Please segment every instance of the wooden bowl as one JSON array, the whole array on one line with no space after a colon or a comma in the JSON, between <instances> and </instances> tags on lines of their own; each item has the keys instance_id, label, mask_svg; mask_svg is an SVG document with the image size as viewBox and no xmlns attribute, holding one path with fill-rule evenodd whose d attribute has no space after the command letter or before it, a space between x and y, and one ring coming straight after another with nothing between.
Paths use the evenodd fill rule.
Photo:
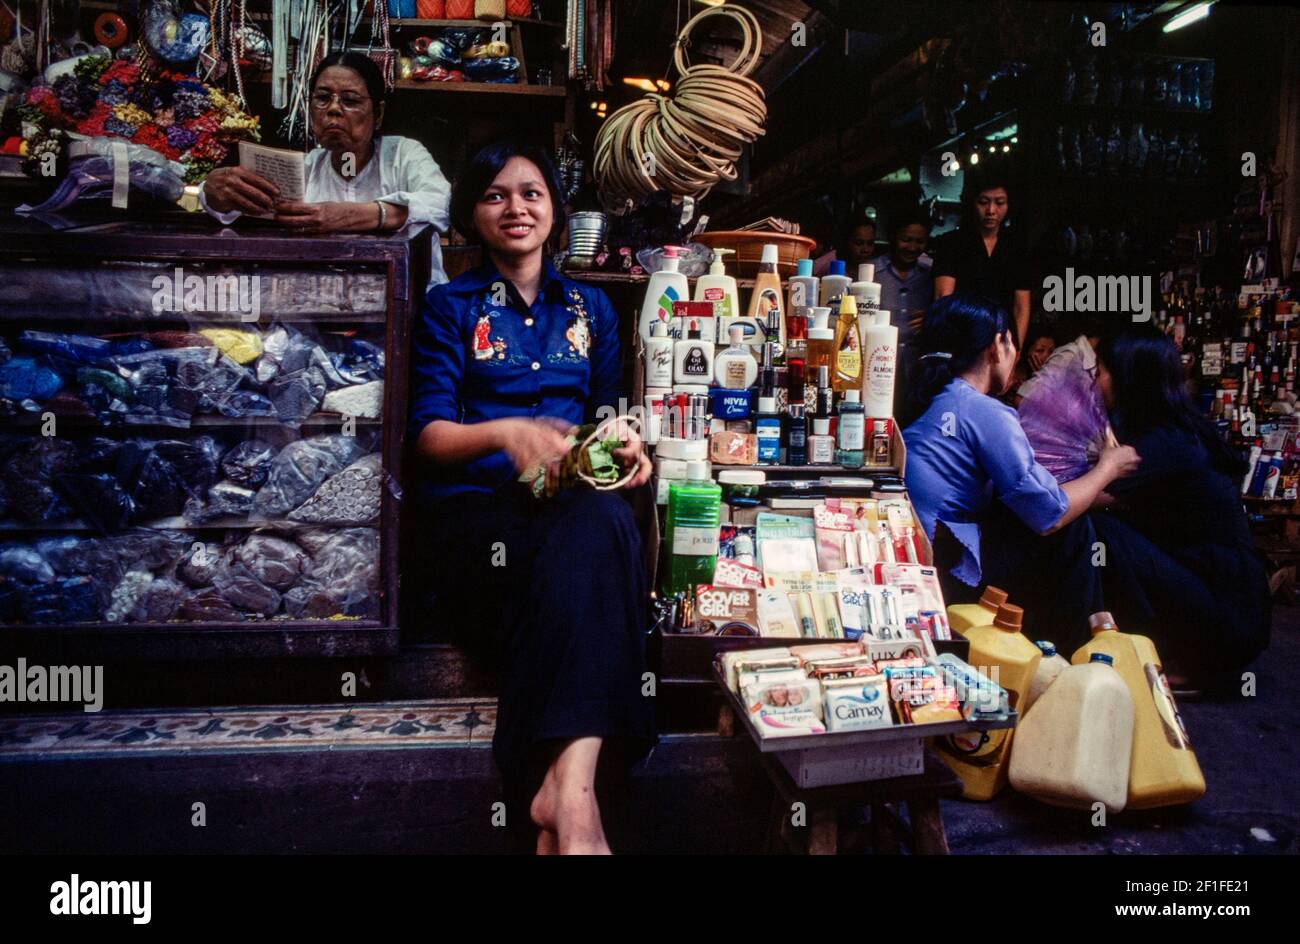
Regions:
<instances>
[{"instance_id":1,"label":"wooden bowl","mask_svg":"<svg viewBox=\"0 0 1300 944\"><path fill-rule=\"evenodd\" d=\"M729 275L743 277L752 277L757 274L761 260L763 246L770 243L778 247L778 273L785 279L797 274L797 260L809 257L816 246L816 241L808 237L767 232L735 231L706 231L696 235L692 240L714 249L724 248L734 250L733 254L724 257Z\"/></svg>"}]
</instances>

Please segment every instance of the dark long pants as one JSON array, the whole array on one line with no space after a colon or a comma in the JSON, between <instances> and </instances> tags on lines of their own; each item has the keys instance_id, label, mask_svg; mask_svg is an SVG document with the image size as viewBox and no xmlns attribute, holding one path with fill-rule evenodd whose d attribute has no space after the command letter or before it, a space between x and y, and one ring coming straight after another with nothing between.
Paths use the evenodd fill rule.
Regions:
<instances>
[{"instance_id":1,"label":"dark long pants","mask_svg":"<svg viewBox=\"0 0 1300 944\"><path fill-rule=\"evenodd\" d=\"M535 500L520 487L512 486L491 495L472 495L449 500L429 517L439 619L453 620L454 636L476 655L497 665L502 678L493 754L507 787L508 823L512 801L523 806L513 819L527 819L527 805L562 741L585 736L603 736L602 767L612 759L625 767L643 755L655 741L654 699L643 695L649 600L642 545L630 506L620 494L573 487L550 499Z\"/></svg>"},{"instance_id":2,"label":"dark long pants","mask_svg":"<svg viewBox=\"0 0 1300 944\"><path fill-rule=\"evenodd\" d=\"M1107 607L1121 630L1151 637L1166 665L1204 686L1240 680L1240 670L1268 644L1271 618L1271 602L1264 568L1250 551L1216 544L1164 549L1112 514L1094 515L1097 536L1107 551L1103 582Z\"/></svg>"},{"instance_id":3,"label":"dark long pants","mask_svg":"<svg viewBox=\"0 0 1300 944\"><path fill-rule=\"evenodd\" d=\"M1067 655L1089 638L1088 617L1104 607L1100 570L1093 565L1098 538L1090 516L1086 514L1050 535L1040 535L1029 528L1000 502L994 502L980 517L982 587L971 587L949 575L960 546L940 524L934 548L947 603L977 601L983 585L991 584L1008 592L1010 602L1024 609L1023 633L1031 639L1053 641Z\"/></svg>"},{"instance_id":4,"label":"dark long pants","mask_svg":"<svg viewBox=\"0 0 1300 944\"><path fill-rule=\"evenodd\" d=\"M948 573L956 561L957 543L941 525L936 536L935 552L947 603L975 601L984 585L992 584L1007 591L1011 602L1025 608L1024 631L1029 638L1052 641L1067 658L1091 637L1087 616L1102 610L1110 611L1120 630L1151 637L1164 662L1199 684L1215 684L1235 674L1268 644L1270 610L1267 585L1261 566L1248 554L1220 546L1164 550L1125 522L1106 512L1087 513L1052 535L1037 535L997 501L980 517L983 585L973 589Z\"/></svg>"}]
</instances>

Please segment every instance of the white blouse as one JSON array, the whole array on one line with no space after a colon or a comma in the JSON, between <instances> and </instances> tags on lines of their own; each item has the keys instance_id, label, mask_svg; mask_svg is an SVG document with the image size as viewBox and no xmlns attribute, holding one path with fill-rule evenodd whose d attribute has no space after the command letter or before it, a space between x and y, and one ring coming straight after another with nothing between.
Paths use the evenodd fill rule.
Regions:
<instances>
[{"instance_id":1,"label":"white blouse","mask_svg":"<svg viewBox=\"0 0 1300 944\"><path fill-rule=\"evenodd\" d=\"M351 177L344 177L335 170L328 150L318 146L305 156L305 202L383 202L407 207L409 223L428 223L441 234L449 228L450 184L426 148L417 140L396 136L381 136L377 142L376 153L359 173ZM434 234L430 285L446 282L439 241ZM224 225L229 225L242 214L238 211L220 213L208 206L204 191L201 187L200 200L205 210Z\"/></svg>"}]
</instances>

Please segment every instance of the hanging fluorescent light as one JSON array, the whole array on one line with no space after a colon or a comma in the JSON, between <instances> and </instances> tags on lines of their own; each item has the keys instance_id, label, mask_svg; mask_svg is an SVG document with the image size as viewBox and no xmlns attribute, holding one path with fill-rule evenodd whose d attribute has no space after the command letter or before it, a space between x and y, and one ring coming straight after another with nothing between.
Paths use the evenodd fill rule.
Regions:
<instances>
[{"instance_id":1,"label":"hanging fluorescent light","mask_svg":"<svg viewBox=\"0 0 1300 944\"><path fill-rule=\"evenodd\" d=\"M623 77L622 83L642 90L648 92L654 92L658 90L654 82L650 78L634 77Z\"/></svg>"},{"instance_id":2,"label":"hanging fluorescent light","mask_svg":"<svg viewBox=\"0 0 1300 944\"><path fill-rule=\"evenodd\" d=\"M1210 8L1216 0L1202 0L1202 2L1195 3L1179 11L1163 26L1163 33L1169 33L1206 18Z\"/></svg>"}]
</instances>

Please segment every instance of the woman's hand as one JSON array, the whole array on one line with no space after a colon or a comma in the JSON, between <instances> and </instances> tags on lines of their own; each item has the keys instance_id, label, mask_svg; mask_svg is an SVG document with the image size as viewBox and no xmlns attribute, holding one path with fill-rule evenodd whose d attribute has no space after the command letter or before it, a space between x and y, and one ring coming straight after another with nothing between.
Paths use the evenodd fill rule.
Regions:
<instances>
[{"instance_id":1,"label":"woman's hand","mask_svg":"<svg viewBox=\"0 0 1300 944\"><path fill-rule=\"evenodd\" d=\"M1098 462L1098 466L1107 470L1108 482L1132 474L1140 467L1141 457L1133 447L1116 444L1109 444L1102 449Z\"/></svg>"},{"instance_id":2,"label":"woman's hand","mask_svg":"<svg viewBox=\"0 0 1300 944\"><path fill-rule=\"evenodd\" d=\"M362 231L374 228L374 221L363 217L368 207L370 216L377 216L377 209L373 203L363 204L336 202L306 203L285 201L275 205L275 221L284 226L308 235L315 235L348 231Z\"/></svg>"},{"instance_id":3,"label":"woman's hand","mask_svg":"<svg viewBox=\"0 0 1300 944\"><path fill-rule=\"evenodd\" d=\"M623 421L616 425L617 433L625 444L622 448L612 450L612 454L619 463L625 474L635 468L635 474L623 487L629 489L637 488L649 481L653 467L643 448L641 437L635 423Z\"/></svg>"},{"instance_id":4,"label":"woman's hand","mask_svg":"<svg viewBox=\"0 0 1300 944\"><path fill-rule=\"evenodd\" d=\"M909 317L908 322L909 333L914 336L918 336L922 331L925 314L925 309L919 309L913 311Z\"/></svg>"},{"instance_id":5,"label":"woman's hand","mask_svg":"<svg viewBox=\"0 0 1300 944\"><path fill-rule=\"evenodd\" d=\"M571 449L566 435L571 428L569 424L555 419L505 418L493 421L499 448L507 453L516 469L521 473L542 464L549 465L556 463Z\"/></svg>"},{"instance_id":6,"label":"woman's hand","mask_svg":"<svg viewBox=\"0 0 1300 944\"><path fill-rule=\"evenodd\" d=\"M221 213L236 211L247 214L262 215L272 212L279 193L278 187L271 181L251 171L238 167L215 168L204 181L204 195L207 205L212 209Z\"/></svg>"}]
</instances>

